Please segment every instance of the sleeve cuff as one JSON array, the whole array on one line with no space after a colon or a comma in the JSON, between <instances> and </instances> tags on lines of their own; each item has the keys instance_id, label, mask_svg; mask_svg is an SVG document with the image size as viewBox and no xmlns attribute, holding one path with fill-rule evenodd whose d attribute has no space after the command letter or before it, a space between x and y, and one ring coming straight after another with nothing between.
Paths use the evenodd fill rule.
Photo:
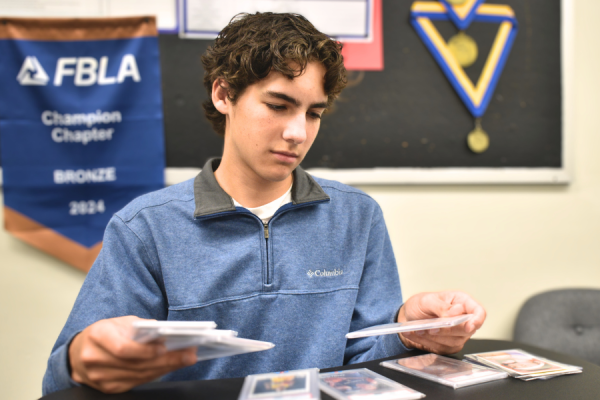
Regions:
<instances>
[{"instance_id":1,"label":"sleeve cuff","mask_svg":"<svg viewBox=\"0 0 600 400\"><path fill-rule=\"evenodd\" d=\"M60 390L75 387L82 386L78 383L71 378L71 374L69 358L69 348L72 341L76 335L81 332L76 332L71 338L52 355L52 360L49 366L51 370L53 382L56 390Z\"/></svg>"},{"instance_id":2,"label":"sleeve cuff","mask_svg":"<svg viewBox=\"0 0 600 400\"><path fill-rule=\"evenodd\" d=\"M398 334L387 334L389 335L384 335L379 339L383 340L383 344L387 354L390 356L399 355L407 352L411 350L406 347L401 340Z\"/></svg>"}]
</instances>

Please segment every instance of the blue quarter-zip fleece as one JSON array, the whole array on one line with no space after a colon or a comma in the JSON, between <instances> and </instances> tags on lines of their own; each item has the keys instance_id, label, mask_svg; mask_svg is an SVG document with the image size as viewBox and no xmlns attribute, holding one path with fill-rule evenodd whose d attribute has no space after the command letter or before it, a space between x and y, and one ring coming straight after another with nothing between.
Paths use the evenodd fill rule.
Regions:
<instances>
[{"instance_id":1,"label":"blue quarter-zip fleece","mask_svg":"<svg viewBox=\"0 0 600 400\"><path fill-rule=\"evenodd\" d=\"M166 375L162 380L181 380L241 377L251 374L313 367L324 368L396 355L407 351L396 334L350 340L345 339L345 333L374 325L392 322L401 304L401 294L396 264L381 209L373 199L361 191L337 182L314 178L298 167L294 172L292 202L280 208L265 228L259 218L244 208L234 207L231 199L217 184L213 172L220 160L209 160L197 178L139 197L113 216L106 229L102 250L86 278L70 315L52 351L43 383L43 394L73 386L68 367L68 346L74 336L90 324L102 319L130 315L161 320L201 320L216 321L218 328L238 331L240 337L272 342L276 346L270 350L200 362Z\"/></svg>"}]
</instances>

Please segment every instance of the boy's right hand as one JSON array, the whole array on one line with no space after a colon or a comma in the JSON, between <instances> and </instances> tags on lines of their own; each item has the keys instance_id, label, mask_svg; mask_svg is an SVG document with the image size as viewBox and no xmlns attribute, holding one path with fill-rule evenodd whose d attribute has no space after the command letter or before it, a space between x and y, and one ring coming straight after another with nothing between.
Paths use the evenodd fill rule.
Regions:
<instances>
[{"instance_id":1,"label":"boy's right hand","mask_svg":"<svg viewBox=\"0 0 600 400\"><path fill-rule=\"evenodd\" d=\"M85 384L106 393L117 393L124 392L136 386L153 380L177 369L195 364L197 360L196 347L175 351L167 352L163 344L154 342L143 344L133 341L130 336L132 322L141 319L134 316L127 316L101 320L89 326L77 335L72 341L69 348L69 360L72 379L79 383Z\"/></svg>"}]
</instances>

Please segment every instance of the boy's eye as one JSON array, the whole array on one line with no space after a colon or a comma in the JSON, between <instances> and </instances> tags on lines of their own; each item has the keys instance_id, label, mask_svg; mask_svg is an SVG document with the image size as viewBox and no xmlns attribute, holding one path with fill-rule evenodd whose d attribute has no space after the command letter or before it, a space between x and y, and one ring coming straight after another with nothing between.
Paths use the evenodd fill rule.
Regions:
<instances>
[{"instance_id":1,"label":"boy's eye","mask_svg":"<svg viewBox=\"0 0 600 400\"><path fill-rule=\"evenodd\" d=\"M321 114L316 112L310 112L308 113L310 117L310 118L315 119L321 119Z\"/></svg>"},{"instance_id":2,"label":"boy's eye","mask_svg":"<svg viewBox=\"0 0 600 400\"><path fill-rule=\"evenodd\" d=\"M287 108L283 105L278 105L274 104L266 103L268 107L272 109L273 110L278 111L282 111L286 109Z\"/></svg>"}]
</instances>

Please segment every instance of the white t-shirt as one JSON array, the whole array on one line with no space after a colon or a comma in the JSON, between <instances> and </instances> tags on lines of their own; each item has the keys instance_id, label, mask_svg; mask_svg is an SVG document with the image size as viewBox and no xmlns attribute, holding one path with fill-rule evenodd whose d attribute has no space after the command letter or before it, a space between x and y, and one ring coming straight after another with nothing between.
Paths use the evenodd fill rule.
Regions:
<instances>
[{"instance_id":1,"label":"white t-shirt","mask_svg":"<svg viewBox=\"0 0 600 400\"><path fill-rule=\"evenodd\" d=\"M292 201L291 192L292 186L291 186L284 195L277 199L265 205L253 208L245 207L238 202L234 199L233 199L235 207L244 207L257 216L262 220L264 224L267 224L277 210L282 206Z\"/></svg>"}]
</instances>

